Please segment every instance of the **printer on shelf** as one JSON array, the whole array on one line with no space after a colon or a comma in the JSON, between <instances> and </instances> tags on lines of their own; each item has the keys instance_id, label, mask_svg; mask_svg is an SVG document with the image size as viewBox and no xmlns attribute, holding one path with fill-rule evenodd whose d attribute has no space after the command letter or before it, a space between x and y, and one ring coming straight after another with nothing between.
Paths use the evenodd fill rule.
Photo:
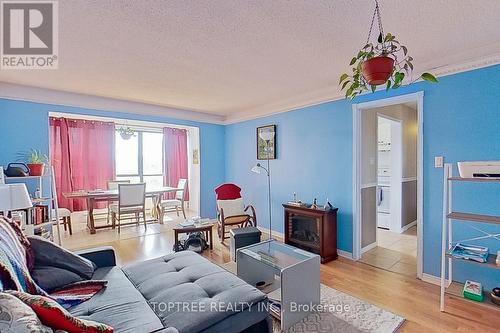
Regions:
<instances>
[{"instance_id":1,"label":"printer on shelf","mask_svg":"<svg viewBox=\"0 0 500 333\"><path fill-rule=\"evenodd\" d=\"M469 161L465 162L457 162L460 177L465 178L500 178L500 161Z\"/></svg>"}]
</instances>

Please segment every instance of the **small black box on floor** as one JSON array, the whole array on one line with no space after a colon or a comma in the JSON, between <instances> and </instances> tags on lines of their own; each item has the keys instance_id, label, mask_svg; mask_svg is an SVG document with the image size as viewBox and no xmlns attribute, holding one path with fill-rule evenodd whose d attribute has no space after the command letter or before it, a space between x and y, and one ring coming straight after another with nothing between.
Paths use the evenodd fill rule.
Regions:
<instances>
[{"instance_id":1,"label":"small black box on floor","mask_svg":"<svg viewBox=\"0 0 500 333\"><path fill-rule=\"evenodd\" d=\"M261 242L261 232L258 228L254 227L245 227L243 228L236 228L230 230L230 250L231 260L236 261L236 249Z\"/></svg>"}]
</instances>

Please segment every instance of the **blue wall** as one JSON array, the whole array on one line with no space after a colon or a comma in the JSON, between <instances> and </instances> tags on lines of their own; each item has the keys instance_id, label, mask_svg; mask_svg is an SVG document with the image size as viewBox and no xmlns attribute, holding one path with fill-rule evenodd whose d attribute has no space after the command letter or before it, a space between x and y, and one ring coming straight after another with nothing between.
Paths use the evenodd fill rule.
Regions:
<instances>
[{"instance_id":1,"label":"blue wall","mask_svg":"<svg viewBox=\"0 0 500 333\"><path fill-rule=\"evenodd\" d=\"M271 162L273 197L273 229L283 232L283 217L281 203L291 199L294 190L303 201L310 201L316 196L321 204L327 197L339 210L338 246L341 250L352 252L352 102L341 100L231 125L226 127L167 118L119 113L0 99L0 165L16 159L17 152L32 148L48 151L48 111L75 113L189 125L200 127L201 155L201 214L207 216L214 216L213 188L224 180L236 182L242 186L246 200L256 206L260 225L267 226L267 192L265 176L251 173L250 169L256 162L255 127L269 124L277 124L278 159ZM447 163L465 160L500 160L500 66L490 67L440 78L440 83L435 85L421 82L387 93L383 91L358 97L356 103L420 91L424 92L424 273L439 275L442 195L442 169L433 168L433 156L444 156ZM500 215L500 185L456 185L455 200L457 210L482 212ZM479 269L464 273L464 267L457 265L455 277L475 279L483 282L489 288L500 284L500 271ZM456 222L455 239L477 236L477 232L469 228L471 224ZM483 243L495 251L500 249L500 241ZM489 231L500 233L499 226L490 226Z\"/></svg>"},{"instance_id":2,"label":"blue wall","mask_svg":"<svg viewBox=\"0 0 500 333\"><path fill-rule=\"evenodd\" d=\"M200 198L201 215L215 217L215 209L213 189L219 184L223 182L225 173L224 166L224 126L153 116L149 116L126 113L101 111L96 110L55 105L0 99L0 165L6 166L9 162L18 161L18 153L32 148L39 149L43 152L48 153L48 112L62 112L109 117L193 126L200 127L200 159L201 163Z\"/></svg>"},{"instance_id":3,"label":"blue wall","mask_svg":"<svg viewBox=\"0 0 500 333\"><path fill-rule=\"evenodd\" d=\"M268 228L269 222L267 204L267 180L264 174L258 175L249 171L256 162L256 127L269 124L277 124L277 159L271 161L272 211L273 229L283 233L283 209L280 204L292 200L294 191L300 200L311 203L315 196L322 205L327 198L339 209L338 224L338 248L351 252L352 248L352 142L346 138L352 138L352 115L348 101L339 101L285 113L274 116L226 126L226 179L241 186L247 203L251 203L256 207L258 224ZM265 165L266 161L259 161Z\"/></svg>"},{"instance_id":4,"label":"blue wall","mask_svg":"<svg viewBox=\"0 0 500 333\"><path fill-rule=\"evenodd\" d=\"M310 202L316 196L321 204L327 196L333 204L339 208L338 244L340 249L352 252L352 102L340 100L276 115L226 126L226 179L242 185L247 200L256 205L261 225L267 225L267 200L266 179L249 171L256 162L255 127L270 124L277 124L278 160L271 161L273 204L273 230L283 231L283 216L281 203L291 199L294 191L298 193L299 199ZM383 91L358 97L354 102L357 103L420 91L424 92L424 273L439 275L440 262L442 191L442 169L433 168L434 156L444 156L446 162L452 163L463 160L500 160L500 65L439 78L439 85L421 82L388 92ZM500 185L477 185L456 185L455 200L457 210L500 214ZM460 279L469 278L481 281L489 288L500 284L500 271L492 269L479 269L465 275L463 266L457 265L455 276ZM471 224L455 222L455 239L477 236L477 232L469 228ZM491 251L500 249L500 241L481 243L490 246ZM500 233L500 226L491 226L488 230Z\"/></svg>"}]
</instances>

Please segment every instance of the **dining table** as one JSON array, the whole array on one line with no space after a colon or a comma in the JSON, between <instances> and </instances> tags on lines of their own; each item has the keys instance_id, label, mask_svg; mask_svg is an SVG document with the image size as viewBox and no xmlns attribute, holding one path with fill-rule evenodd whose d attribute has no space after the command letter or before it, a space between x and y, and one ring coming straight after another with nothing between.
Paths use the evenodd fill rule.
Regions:
<instances>
[{"instance_id":1,"label":"dining table","mask_svg":"<svg viewBox=\"0 0 500 333\"><path fill-rule=\"evenodd\" d=\"M96 202L116 202L119 198L119 193L118 189L106 190L97 189L99 190L79 190L71 192L67 192L63 193L63 196L68 199L77 199L86 200L88 213L87 216L87 226L89 229L91 234L95 234L97 229L114 227L111 225L96 226L94 216L94 210ZM163 187L146 188L145 194L146 198L152 198L153 204L153 209L152 214L153 220L163 224L163 220L160 216L161 209L160 205L161 201L161 196L166 193L170 193L183 190L184 189L165 186Z\"/></svg>"}]
</instances>

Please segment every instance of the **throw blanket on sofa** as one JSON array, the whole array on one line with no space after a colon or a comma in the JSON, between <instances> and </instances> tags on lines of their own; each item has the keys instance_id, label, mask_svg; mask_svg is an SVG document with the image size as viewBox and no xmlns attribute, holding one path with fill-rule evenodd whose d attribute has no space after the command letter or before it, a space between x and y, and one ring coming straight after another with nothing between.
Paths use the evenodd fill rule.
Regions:
<instances>
[{"instance_id":1,"label":"throw blanket on sofa","mask_svg":"<svg viewBox=\"0 0 500 333\"><path fill-rule=\"evenodd\" d=\"M19 228L15 223L9 220L4 217L0 217L0 290L11 290L22 291L34 295L40 295L52 298L64 307L70 307L86 301L106 286L107 281L99 280L91 280L83 281L68 285L61 289L50 295L37 285L31 276L27 265L26 256L26 250L16 234L15 228Z\"/></svg>"},{"instance_id":2,"label":"throw blanket on sofa","mask_svg":"<svg viewBox=\"0 0 500 333\"><path fill-rule=\"evenodd\" d=\"M31 277L27 266L26 251L18 237L15 230L18 226L13 222L3 217L0 217L0 277L2 289L9 289L28 292L28 293L39 294L44 291L36 285L36 284Z\"/></svg>"}]
</instances>

